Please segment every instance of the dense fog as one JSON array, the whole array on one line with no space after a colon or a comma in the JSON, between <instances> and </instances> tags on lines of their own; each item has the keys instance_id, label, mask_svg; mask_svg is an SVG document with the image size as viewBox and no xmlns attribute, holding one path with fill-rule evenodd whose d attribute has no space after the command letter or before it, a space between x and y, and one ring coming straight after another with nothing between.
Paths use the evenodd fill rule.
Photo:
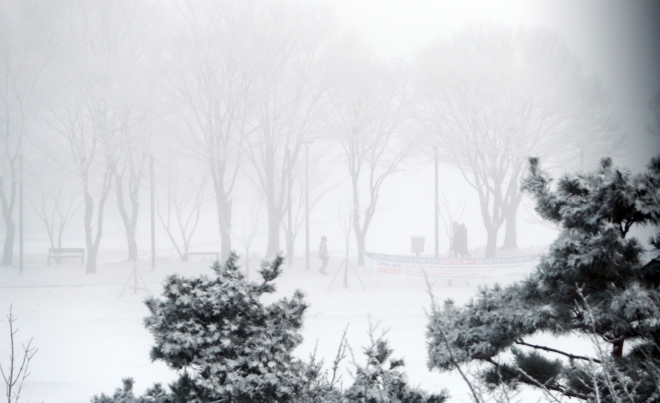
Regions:
<instances>
[{"instance_id":1,"label":"dense fog","mask_svg":"<svg viewBox=\"0 0 660 403\"><path fill-rule=\"evenodd\" d=\"M93 272L96 261L150 259L152 192L153 196L156 258L181 259L186 251L218 251L224 258L231 250L260 257L305 255L306 221L309 216L309 248L315 251L321 235L329 235L331 251L341 255L346 248L341 225L351 224L350 252L409 253L410 236L425 236L427 253L435 254L434 159L438 159L438 255L447 255L452 221L466 222L474 254L495 256L497 248L513 249L547 244L555 234L537 223L532 208L517 188L529 156L537 156L552 173L593 169L601 156L609 155L621 164L639 170L657 150L657 137L650 133L654 118L651 101L658 88L657 4L647 2L625 5L611 1L600 6L562 2L501 6L471 3L460 6L430 2L296 2L4 1L2 10L1 163L3 265L17 265L21 218L25 264L41 263L49 247L86 247L88 272Z\"/></svg>"},{"instance_id":2,"label":"dense fog","mask_svg":"<svg viewBox=\"0 0 660 403\"><path fill-rule=\"evenodd\" d=\"M554 177L550 187L574 172L574 188L605 179L611 166L641 173L660 147L660 2L589 1L281 0L0 0L0 313L0 366L18 344L3 328L18 316L19 337L39 349L25 384L26 401L88 401L91 396L119 385L121 377L136 375L144 391L149 383L174 381L176 364L149 361L153 342L145 327L161 325L168 336L179 323L156 320L156 301L145 307L144 296L157 296L164 288L174 296L185 281L173 275L208 280L209 266L236 253L240 269L215 272L244 295L275 291L274 286L253 287L242 279L256 280L258 263L284 256L283 272L273 299L293 295L278 313L296 323L280 343L298 357L316 354L329 365L338 349L374 345L375 323L382 323L397 353L405 357L410 382L434 393L447 389L460 402L472 399L457 373L439 374L444 357L425 348L447 328L430 294L465 305L486 284L510 284L530 274L566 222L543 220L535 210L535 200L520 187L531 171ZM631 242L630 262L641 267L652 254L646 241L657 232L657 216L638 214L622 232ZM529 347L542 342L583 357L597 346L582 335L552 334L546 329L514 342ZM267 328L259 341L281 347ZM251 319L266 317L255 297ZM650 176L634 178L637 187L653 182ZM635 283L628 296L647 295ZM657 329L657 311L647 310L650 320ZM615 342L619 356L624 353L623 337ZM544 217L560 217L547 204ZM215 294L215 302L235 293ZM631 208L654 210L641 202ZM427 324L437 313L439 326Z\"/></svg>"}]
</instances>

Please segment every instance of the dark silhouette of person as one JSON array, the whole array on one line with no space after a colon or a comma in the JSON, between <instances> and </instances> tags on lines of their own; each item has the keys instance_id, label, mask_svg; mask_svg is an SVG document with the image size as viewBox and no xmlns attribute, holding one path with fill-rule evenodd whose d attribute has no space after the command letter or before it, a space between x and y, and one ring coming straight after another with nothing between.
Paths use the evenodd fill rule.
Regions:
<instances>
[{"instance_id":1,"label":"dark silhouette of person","mask_svg":"<svg viewBox=\"0 0 660 403\"><path fill-rule=\"evenodd\" d=\"M327 274L325 270L327 266L329 259L329 255L327 245L327 240L326 236L322 236L321 241L319 247L319 257L321 260L323 264L319 271L322 274Z\"/></svg>"}]
</instances>

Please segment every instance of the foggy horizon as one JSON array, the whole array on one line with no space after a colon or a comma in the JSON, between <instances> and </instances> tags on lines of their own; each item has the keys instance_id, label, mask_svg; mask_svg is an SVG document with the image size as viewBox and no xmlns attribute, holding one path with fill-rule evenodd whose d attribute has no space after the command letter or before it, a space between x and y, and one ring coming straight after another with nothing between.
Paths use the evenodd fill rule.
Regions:
<instances>
[{"instance_id":1,"label":"foggy horizon","mask_svg":"<svg viewBox=\"0 0 660 403\"><path fill-rule=\"evenodd\" d=\"M541 168L557 181L563 174L596 172L602 159L610 156L614 166L638 174L660 150L660 1L529 1L337 0L333 2L318 0L165 0L0 0L0 248L0 270L9 276L46 272L33 286L45 286L61 269L75 285L84 283L72 273L100 277L135 266L184 272L211 265L216 254L223 262L232 251L253 265L282 254L289 286L323 269L321 237L326 235L331 275L350 260L360 273L377 274L371 254L434 259L537 258L559 236L561 227L543 221L534 209L536 201L519 187L529 172L529 157L539 157ZM631 233L644 244L657 228L636 226ZM460 223L465 225L465 251L456 249ZM424 249L415 251L415 238L424 237Z\"/></svg>"},{"instance_id":2,"label":"foggy horizon","mask_svg":"<svg viewBox=\"0 0 660 403\"><path fill-rule=\"evenodd\" d=\"M617 134L625 138L625 148L613 154L615 164L640 170L657 150L658 137L648 134L647 127L654 119L648 103L660 87L660 81L654 73L659 64L657 27L658 6L646 1L627 8L613 1L600 7L570 3L512 3L500 8L475 2L458 8L442 3L420 1L405 7L395 2L386 2L377 7L367 1L362 3L337 3L333 8L318 2L298 2L302 8L329 10L326 30L332 41L360 41L366 49L371 48L380 63L401 63L413 69L421 52L439 40L447 41L469 28L488 24L516 29L540 27L557 33L582 65L582 74L600 80L614 120L618 123ZM427 247L433 245L434 229L424 224L433 214L433 169L431 157L419 155L407 158L400 173L389 176L384 182L374 220L375 229L369 237L368 250L383 252L394 249L400 254L408 250L408 237L416 235L426 236ZM48 105L38 96L40 88L58 91L42 81L55 67L57 57L50 48L40 61L43 69L26 104L31 113L23 118L26 126L24 149L34 148L38 152L33 158L25 151L25 191L30 200L37 200L40 158L58 166L72 179L71 159L61 159L71 152L59 144L59 160L41 149L40 131L48 143L63 144L48 116L54 105ZM332 234L331 249L338 253L344 249L341 232L337 224L337 205L347 209L351 201L348 172L334 168L327 178L329 192L310 213L313 249L322 233ZM465 199L469 205L464 218L471 230L471 245L483 245L485 241L477 204L468 202L475 197L451 161L442 161L440 191L455 203ZM191 129L170 107L168 112L158 105L158 115L149 116L146 131L156 159L156 170L160 169L159 162L168 158L159 148L163 138L174 130L182 134ZM263 207L264 194L255 184L254 172L241 168L236 191L230 196L240 204L232 215L232 228L240 234L245 205L260 200ZM101 250L121 250L125 231L117 210L114 185L107 203ZM48 238L29 200L25 205L25 253L42 255L48 246ZM140 183L140 205L137 223L140 255L149 254L149 220L148 179L145 174ZM200 228L193 237L192 245L205 249L220 242L214 209L207 200ZM142 47L145 55L167 52L162 38L174 38L163 25L169 16L164 15L143 23L152 30L145 40L159 45L152 50L136 43L128 47ZM81 247L83 232L80 207L62 235L66 247ZM157 248L162 254L175 252L159 221L156 226ZM253 252L263 253L268 236L263 219L256 234ZM300 256L304 246L300 230L296 240L295 255ZM550 234L524 246L549 243L554 235ZM416 204L415 211L425 211L427 216L418 218L405 205ZM327 163L332 165L344 158L336 150ZM168 81L169 68L162 64L156 70ZM299 176L304 170L302 157L298 156L295 169ZM397 237L396 243L377 237L384 231L392 231L388 238ZM157 187L163 192L163 173L157 173ZM598 156L593 156L586 170L595 169ZM396 211L401 220L388 220L389 211ZM169 89L158 95L167 106ZM33 24L7 15L15 24ZM336 145L326 125L326 141ZM134 19L147 17L137 13L128 24L140 24ZM413 200L402 200L397 194L414 195ZM55 2L47 3L53 10L64 9ZM423 134L419 137L430 135L427 129L411 129ZM200 151L187 150L189 167L191 156ZM411 186L403 192L395 191L398 186ZM64 16L51 18L62 25ZM448 250L447 240L442 238L443 250ZM56 23L47 23L48 28L58 29ZM31 18L48 18L36 12ZM355 33L344 39L342 31ZM283 241L279 250L287 253ZM4 220L0 231L7 232ZM317 152L314 145L310 145L311 153ZM15 8L13 14L26 13ZM153 104L147 112L154 113ZM302 134L311 138L317 134ZM78 186L71 179L70 186ZM589 19L577 21L581 16Z\"/></svg>"}]
</instances>

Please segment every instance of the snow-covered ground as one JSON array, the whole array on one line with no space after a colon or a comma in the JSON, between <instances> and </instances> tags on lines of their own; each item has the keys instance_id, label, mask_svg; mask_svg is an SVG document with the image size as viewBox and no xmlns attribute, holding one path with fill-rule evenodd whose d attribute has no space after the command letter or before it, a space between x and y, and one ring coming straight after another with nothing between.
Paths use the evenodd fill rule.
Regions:
<instances>
[{"instance_id":1,"label":"snow-covered ground","mask_svg":"<svg viewBox=\"0 0 660 403\"><path fill-rule=\"evenodd\" d=\"M9 349L7 321L5 317L11 304L17 320L17 341L26 342L33 336L33 345L39 349L32 362L21 400L25 402L87 402L94 395L103 392L111 394L125 376L136 379L136 389L140 394L155 382L169 383L177 375L163 363L150 361L149 354L152 338L141 322L148 312L143 300L149 295L140 280L137 294L133 291L132 265L119 263L99 265L97 274L84 275L84 267L78 265L28 266L20 277L16 268L0 268L0 361L6 368ZM277 297L301 289L306 295L310 306L307 311L303 333L304 341L295 352L304 359L316 348L318 357L330 362L334 357L344 329L348 325L347 338L358 362L364 361L361 350L368 342L369 321L380 324L379 329L388 331L387 336L394 350L394 357L404 357L409 378L412 384L431 391L449 388L453 402L469 401L467 388L458 375L429 372L426 366L425 330L430 300L424 278L370 273L367 268L356 266L356 271L365 286L364 290L355 272L348 271L348 288L343 287L343 272L330 284L341 263L340 257L330 262L328 276L318 273L317 261L313 261L312 270L306 271L302 260L285 269L277 283ZM139 265L139 271L152 295L159 296L164 277L173 273L193 276L201 274L213 275L208 262L188 263L159 263L154 271L147 265ZM459 303L467 302L477 291L477 282L454 279L450 286L447 280L433 279L431 288L438 302L450 298ZM342 373L345 386L351 383L350 376L344 368ZM251 281L260 277L255 272L250 272ZM500 280L508 282L516 279L509 276Z\"/></svg>"}]
</instances>

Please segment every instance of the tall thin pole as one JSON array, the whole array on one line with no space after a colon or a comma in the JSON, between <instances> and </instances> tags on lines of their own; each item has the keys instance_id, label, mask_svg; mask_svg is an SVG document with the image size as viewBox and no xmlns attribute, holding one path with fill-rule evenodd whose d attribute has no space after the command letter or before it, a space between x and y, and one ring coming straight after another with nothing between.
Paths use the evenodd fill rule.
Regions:
<instances>
[{"instance_id":1,"label":"tall thin pole","mask_svg":"<svg viewBox=\"0 0 660 403\"><path fill-rule=\"evenodd\" d=\"M23 163L22 152L19 156L19 274L23 274L24 260L24 251L23 244L24 240L23 221L23 213L24 215L23 202L24 195L23 188Z\"/></svg>"},{"instance_id":2,"label":"tall thin pole","mask_svg":"<svg viewBox=\"0 0 660 403\"><path fill-rule=\"evenodd\" d=\"M305 212L306 210L305 219L305 266L306 270L310 270L310 258L309 219L309 192L308 169L309 171L308 162L308 146L309 145L305 144L305 190L306 194L305 199Z\"/></svg>"},{"instance_id":3,"label":"tall thin pole","mask_svg":"<svg viewBox=\"0 0 660 403\"><path fill-rule=\"evenodd\" d=\"M439 198L438 175L438 147L434 145L434 161L435 175L434 179L435 195L435 257L438 258L439 256Z\"/></svg>"},{"instance_id":4,"label":"tall thin pole","mask_svg":"<svg viewBox=\"0 0 660 403\"><path fill-rule=\"evenodd\" d=\"M154 178L154 174L153 153L150 156L150 168L151 196L150 200L151 206L151 265L152 269L155 269L156 252L155 251L155 193Z\"/></svg>"},{"instance_id":5,"label":"tall thin pole","mask_svg":"<svg viewBox=\"0 0 660 403\"><path fill-rule=\"evenodd\" d=\"M289 164L288 169L287 177L288 183L288 190L287 225L287 246L289 251L293 250L293 238L292 215L292 197L293 175L292 177L293 170L291 165L292 163L289 150L287 148L286 152L287 164ZM288 267L292 266L293 257L292 255L288 257Z\"/></svg>"}]
</instances>

